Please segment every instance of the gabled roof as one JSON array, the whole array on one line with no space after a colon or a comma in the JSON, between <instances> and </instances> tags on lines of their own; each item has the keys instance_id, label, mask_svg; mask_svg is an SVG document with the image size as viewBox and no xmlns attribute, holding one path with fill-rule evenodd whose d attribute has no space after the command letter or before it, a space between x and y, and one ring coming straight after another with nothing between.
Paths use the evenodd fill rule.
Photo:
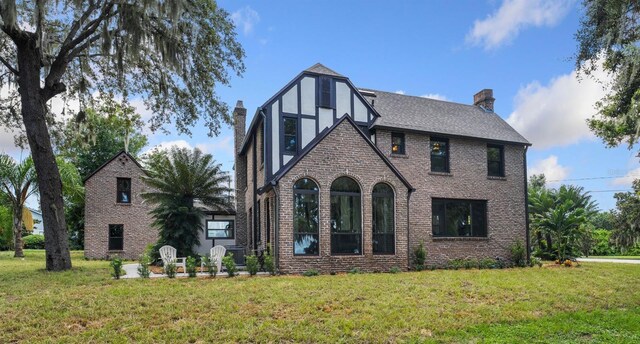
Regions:
<instances>
[{"instance_id":1,"label":"gabled roof","mask_svg":"<svg viewBox=\"0 0 640 344\"><path fill-rule=\"evenodd\" d=\"M375 99L374 106L381 116L373 123L372 128L379 127L383 128L400 129L451 136L476 138L493 141L531 145L528 141L499 116L493 112L485 110L477 106L450 102L421 97L403 95L384 91L364 89L366 91L375 93L375 98L367 97L368 101Z\"/></svg>"},{"instance_id":2,"label":"gabled roof","mask_svg":"<svg viewBox=\"0 0 640 344\"><path fill-rule=\"evenodd\" d=\"M306 69L305 72L328 75L339 77L343 77L344 79L344 76L323 65L319 63L317 63L312 66Z\"/></svg>"},{"instance_id":3,"label":"gabled roof","mask_svg":"<svg viewBox=\"0 0 640 344\"><path fill-rule=\"evenodd\" d=\"M111 162L122 154L123 154L127 155L129 159L135 163L145 174L146 172L144 169L134 157L130 154L124 150L123 150L114 155L114 156L99 167L90 174L83 180L83 184L96 174L98 172Z\"/></svg>"},{"instance_id":4,"label":"gabled roof","mask_svg":"<svg viewBox=\"0 0 640 344\"><path fill-rule=\"evenodd\" d=\"M415 190L408 181L397 169L374 143L359 129L357 125L351 117L347 115L343 115L341 119L336 122L330 127L317 136L296 156L290 161L262 187L257 191L260 193L265 192L270 186L275 186L280 179L285 175L300 161L334 130L345 121L351 124L351 125L360 136L364 140L403 183L411 191Z\"/></svg>"}]
</instances>

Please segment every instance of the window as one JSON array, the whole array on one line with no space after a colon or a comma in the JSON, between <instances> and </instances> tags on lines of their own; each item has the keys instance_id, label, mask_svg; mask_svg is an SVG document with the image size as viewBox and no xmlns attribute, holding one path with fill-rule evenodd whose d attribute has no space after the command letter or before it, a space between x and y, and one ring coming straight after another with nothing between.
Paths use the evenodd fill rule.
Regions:
<instances>
[{"instance_id":1,"label":"window","mask_svg":"<svg viewBox=\"0 0 640 344\"><path fill-rule=\"evenodd\" d=\"M332 183L330 194L331 212L331 254L361 254L362 250L362 238L361 197L359 185L352 179L347 177L340 177Z\"/></svg>"},{"instance_id":2,"label":"window","mask_svg":"<svg viewBox=\"0 0 640 344\"><path fill-rule=\"evenodd\" d=\"M117 203L131 203L131 179L129 178L117 178Z\"/></svg>"},{"instance_id":3,"label":"window","mask_svg":"<svg viewBox=\"0 0 640 344\"><path fill-rule=\"evenodd\" d=\"M392 138L391 149L393 154L405 154L405 135L402 133L392 133Z\"/></svg>"},{"instance_id":4,"label":"window","mask_svg":"<svg viewBox=\"0 0 640 344\"><path fill-rule=\"evenodd\" d=\"M388 185L384 183L380 183L374 186L372 197L373 199L372 205L373 209L372 225L373 235L373 254L394 254L395 250L394 225L394 194L392 188Z\"/></svg>"},{"instance_id":5,"label":"window","mask_svg":"<svg viewBox=\"0 0 640 344\"><path fill-rule=\"evenodd\" d=\"M449 173L449 147L447 139L435 138L432 137L430 141L431 167L431 172L442 172Z\"/></svg>"},{"instance_id":6,"label":"window","mask_svg":"<svg viewBox=\"0 0 640 344\"><path fill-rule=\"evenodd\" d=\"M206 239L234 239L234 220L206 220Z\"/></svg>"},{"instance_id":7,"label":"window","mask_svg":"<svg viewBox=\"0 0 640 344\"><path fill-rule=\"evenodd\" d=\"M504 167L504 146L498 145L493 145L489 144L487 147L487 158L488 176L494 176L503 177L505 176Z\"/></svg>"},{"instance_id":8,"label":"window","mask_svg":"<svg viewBox=\"0 0 640 344\"><path fill-rule=\"evenodd\" d=\"M332 96L333 94L332 89L333 87L331 78L322 75L319 79L320 86L319 87L319 107L328 108L334 108Z\"/></svg>"},{"instance_id":9,"label":"window","mask_svg":"<svg viewBox=\"0 0 640 344\"><path fill-rule=\"evenodd\" d=\"M297 152L297 118L290 118L286 117L288 118L284 118L284 152L294 154Z\"/></svg>"},{"instance_id":10,"label":"window","mask_svg":"<svg viewBox=\"0 0 640 344\"><path fill-rule=\"evenodd\" d=\"M108 251L123 251L123 224L109 224L109 230Z\"/></svg>"},{"instance_id":11,"label":"window","mask_svg":"<svg viewBox=\"0 0 640 344\"><path fill-rule=\"evenodd\" d=\"M256 212L254 224L255 228L255 234L254 232L255 237L255 241L256 245L262 241L261 238L261 213L260 200L258 200L255 209Z\"/></svg>"},{"instance_id":12,"label":"window","mask_svg":"<svg viewBox=\"0 0 640 344\"><path fill-rule=\"evenodd\" d=\"M293 188L294 198L294 211L293 215L294 237L294 255L319 255L319 203L318 199L319 195L319 190L317 185L312 179L304 178L299 180L295 183Z\"/></svg>"},{"instance_id":13,"label":"window","mask_svg":"<svg viewBox=\"0 0 640 344\"><path fill-rule=\"evenodd\" d=\"M433 236L440 237L487 237L486 212L486 201L453 200L447 199L432 199L432 226Z\"/></svg>"},{"instance_id":14,"label":"window","mask_svg":"<svg viewBox=\"0 0 640 344\"><path fill-rule=\"evenodd\" d=\"M268 197L265 202L266 225L266 241L268 245L270 244L271 240L271 220L270 205L270 201ZM269 249L269 246L266 247Z\"/></svg>"}]
</instances>

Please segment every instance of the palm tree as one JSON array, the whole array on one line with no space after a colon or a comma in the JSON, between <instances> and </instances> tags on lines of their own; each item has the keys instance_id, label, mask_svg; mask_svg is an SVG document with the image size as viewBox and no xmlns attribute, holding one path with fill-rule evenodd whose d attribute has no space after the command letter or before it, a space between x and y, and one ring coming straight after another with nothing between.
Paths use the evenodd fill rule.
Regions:
<instances>
[{"instance_id":1,"label":"palm tree","mask_svg":"<svg viewBox=\"0 0 640 344\"><path fill-rule=\"evenodd\" d=\"M25 203L29 197L37 192L36 175L32 159L28 158L19 163L9 156L5 154L0 154L0 185L3 193L9 201L12 210L13 224L14 250L14 257L24 257L22 236L24 212L30 211L25 208Z\"/></svg>"},{"instance_id":2,"label":"palm tree","mask_svg":"<svg viewBox=\"0 0 640 344\"><path fill-rule=\"evenodd\" d=\"M193 247L199 245L199 233L203 231L203 218L206 208L216 210L226 210L230 204L229 188L225 186L229 179L229 175L221 170L221 165L216 163L211 154L205 154L197 148L192 151L182 148L173 147L168 151L157 151L148 156L146 164L148 176L143 178L144 182L150 187L150 191L142 193L142 198L156 206L151 212L154 219L154 224L159 230L160 236L157 247L164 245L170 245L176 248L179 254L186 256L193 255Z\"/></svg>"}]
</instances>

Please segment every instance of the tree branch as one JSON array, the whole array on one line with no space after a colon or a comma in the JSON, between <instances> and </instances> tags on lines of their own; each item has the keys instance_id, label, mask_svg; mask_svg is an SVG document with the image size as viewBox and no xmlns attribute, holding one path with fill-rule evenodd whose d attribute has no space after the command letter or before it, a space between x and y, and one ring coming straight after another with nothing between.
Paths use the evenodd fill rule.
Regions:
<instances>
[{"instance_id":1,"label":"tree branch","mask_svg":"<svg viewBox=\"0 0 640 344\"><path fill-rule=\"evenodd\" d=\"M19 76L19 72L17 69L10 65L10 63L4 59L5 58L0 57L0 62L6 66L11 72L17 76Z\"/></svg>"}]
</instances>

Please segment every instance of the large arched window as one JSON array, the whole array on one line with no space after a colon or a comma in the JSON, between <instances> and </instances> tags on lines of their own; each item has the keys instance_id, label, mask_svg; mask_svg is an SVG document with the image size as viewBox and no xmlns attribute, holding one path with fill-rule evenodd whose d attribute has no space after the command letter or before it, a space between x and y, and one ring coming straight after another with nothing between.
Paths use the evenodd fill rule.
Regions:
<instances>
[{"instance_id":1,"label":"large arched window","mask_svg":"<svg viewBox=\"0 0 640 344\"><path fill-rule=\"evenodd\" d=\"M372 226L373 254L394 254L395 250L394 219L394 194L392 189L388 184L380 183L374 186L372 196L372 206L373 210L372 221Z\"/></svg>"},{"instance_id":2,"label":"large arched window","mask_svg":"<svg viewBox=\"0 0 640 344\"><path fill-rule=\"evenodd\" d=\"M304 178L297 181L294 185L293 190L294 210L293 214L294 246L294 255L319 255L319 234L318 230L319 220L319 213L318 186L312 179Z\"/></svg>"},{"instance_id":3,"label":"large arched window","mask_svg":"<svg viewBox=\"0 0 640 344\"><path fill-rule=\"evenodd\" d=\"M362 227L361 204L361 195L359 186L353 179L346 177L340 177L333 182L330 193L331 203L331 254L362 254Z\"/></svg>"}]
</instances>

